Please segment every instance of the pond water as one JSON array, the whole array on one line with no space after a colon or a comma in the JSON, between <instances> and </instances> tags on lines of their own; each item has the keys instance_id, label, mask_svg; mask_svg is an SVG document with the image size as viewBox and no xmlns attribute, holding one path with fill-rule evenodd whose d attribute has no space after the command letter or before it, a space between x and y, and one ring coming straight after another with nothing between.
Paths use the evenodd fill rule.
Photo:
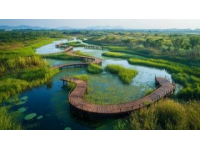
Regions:
<instances>
[{"instance_id":1,"label":"pond water","mask_svg":"<svg viewBox=\"0 0 200 150\"><path fill-rule=\"evenodd\" d=\"M146 67L135 65L130 65L126 60L115 58L103 57L101 53L106 52L101 50L85 49L81 47L77 47L73 50L79 50L83 52L102 59L103 60L102 65L104 67L108 64L120 64L128 68L134 68L139 72L130 85L125 85L120 81L116 75L113 75L104 71L101 75L92 75L87 73L86 68L64 69L58 74L53 77L50 83L39 86L40 87L33 88L24 92L19 95L19 98L21 98L21 103L15 104L12 108L13 111L17 111L21 110L20 115L22 124L25 128L30 129L62 129L60 130L69 129L95 129L100 128L106 125L108 123L103 121L97 122L90 122L79 119L73 116L70 112L70 107L68 99L69 88L63 87L63 83L59 79L64 76L69 76L85 74L89 75L89 80L88 93L85 97L86 100L95 103L102 104L121 103L135 100L143 96L148 88L155 89L155 76L165 76L171 79L171 75L164 70L153 68ZM64 40L56 41L52 43L37 49L37 53L42 54L52 53L62 51L56 47L55 49L55 44L62 42L66 42L77 41L76 38L70 41ZM52 59L46 59L52 66L67 63L78 62L76 61L58 60ZM23 119L29 115L28 117L33 116L33 119L27 120Z\"/></svg>"}]
</instances>

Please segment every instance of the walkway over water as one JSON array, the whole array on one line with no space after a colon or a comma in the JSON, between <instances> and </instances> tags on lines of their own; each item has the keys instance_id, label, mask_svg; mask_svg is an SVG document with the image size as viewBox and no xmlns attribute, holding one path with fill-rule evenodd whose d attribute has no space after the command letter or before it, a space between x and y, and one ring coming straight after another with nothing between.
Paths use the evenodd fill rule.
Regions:
<instances>
[{"instance_id":1,"label":"walkway over water","mask_svg":"<svg viewBox=\"0 0 200 150\"><path fill-rule=\"evenodd\" d=\"M159 85L159 89L158 87L155 91L148 95L140 99L134 101L121 104L101 105L97 104L93 104L84 100L83 96L86 94L87 90L87 83L84 81L74 78L66 77L62 77L61 80L75 83L76 85L75 89L69 94L69 101L71 105L80 110L87 112L101 114L116 114L127 113L132 111L137 110L148 105L157 101L174 92L175 88L176 87L165 78L159 77L154 78Z\"/></svg>"},{"instance_id":2,"label":"walkway over water","mask_svg":"<svg viewBox=\"0 0 200 150\"><path fill-rule=\"evenodd\" d=\"M94 63L100 65L102 64L102 60L98 58L87 56L76 55L75 53L70 50L73 50L73 47L71 46L69 47L68 47L63 51L62 52L62 53L66 52L68 55L80 58L83 62L79 63L68 64L64 64L55 66L52 67L55 68L60 68L60 69L64 68L68 68L75 67L73 68L80 67L87 67L90 63ZM55 54L57 53L52 53ZM58 53L60 53L59 51Z\"/></svg>"},{"instance_id":3,"label":"walkway over water","mask_svg":"<svg viewBox=\"0 0 200 150\"><path fill-rule=\"evenodd\" d=\"M169 95L174 92L175 88L175 85L171 83L168 79L161 77L155 77L156 82L159 86L157 89L148 95L140 99L125 103L121 104L101 105L97 104L93 104L84 100L84 98L83 98L87 91L87 83L84 81L74 78L66 77L62 77L61 79L62 81L71 82L75 83L76 85L75 89L69 94L69 101L72 106L80 110L87 112L99 114L118 114L127 113L132 111L137 110L153 103ZM89 65L91 63L99 64L99 65L103 64L101 59L87 56L83 56L77 55L73 52L72 53L73 47L71 46L66 48L63 52L65 52L69 55L73 56L78 57L82 60L86 61L86 62L70 64L66 64L54 66L53 68L76 67L85 67ZM62 47L62 44L58 45Z\"/></svg>"}]
</instances>

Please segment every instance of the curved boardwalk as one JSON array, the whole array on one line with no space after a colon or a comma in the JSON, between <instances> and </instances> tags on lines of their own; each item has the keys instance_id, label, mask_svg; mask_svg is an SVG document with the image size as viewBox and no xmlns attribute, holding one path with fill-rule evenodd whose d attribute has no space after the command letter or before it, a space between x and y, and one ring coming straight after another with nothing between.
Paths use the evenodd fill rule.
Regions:
<instances>
[{"instance_id":1,"label":"curved boardwalk","mask_svg":"<svg viewBox=\"0 0 200 150\"><path fill-rule=\"evenodd\" d=\"M72 48L74 47L71 46L67 47L64 51L55 53L52 54L62 53L66 52L68 55L78 57L83 61L86 61L84 62L79 63L67 64L58 65L51 67L54 68L58 68L62 69L63 68L78 67L86 67L91 63L99 64L100 65L102 64L102 60L98 58L87 56L83 56L74 54L74 52L70 51L74 49Z\"/></svg>"},{"instance_id":2,"label":"curved boardwalk","mask_svg":"<svg viewBox=\"0 0 200 150\"><path fill-rule=\"evenodd\" d=\"M87 90L87 84L86 82L75 78L63 77L61 80L75 83L76 85L75 89L69 94L69 101L71 105L80 110L92 113L103 114L114 114L127 113L141 108L145 106L155 102L164 97L170 94L175 90L175 86L171 83L165 78L157 77L155 78L156 82L160 85L155 91L148 95L140 99L134 101L121 104L102 105L94 104L91 103L84 100L83 97L86 94Z\"/></svg>"},{"instance_id":3,"label":"curved boardwalk","mask_svg":"<svg viewBox=\"0 0 200 150\"><path fill-rule=\"evenodd\" d=\"M87 83L84 81L74 78L66 77L61 78L61 80L68 82L72 82L76 84L76 86L74 90L69 94L69 101L72 106L80 110L87 112L99 114L119 114L126 113L139 109L157 101L162 98L174 92L175 88L174 84L170 83L170 81L165 78L159 77L155 77L156 82L159 86L155 91L148 95L140 99L125 103L121 104L102 105L94 104L91 103L84 100L83 98L87 91ZM66 48L63 52L65 52L70 55L73 56L79 57L81 60L85 60L86 62L70 64L66 64L54 66L54 68L75 67L83 67L87 66L91 63L95 63L101 65L102 61L101 59L87 56L82 56L74 54L74 52L70 51L74 48L71 46ZM62 47L62 44L58 45Z\"/></svg>"}]
</instances>

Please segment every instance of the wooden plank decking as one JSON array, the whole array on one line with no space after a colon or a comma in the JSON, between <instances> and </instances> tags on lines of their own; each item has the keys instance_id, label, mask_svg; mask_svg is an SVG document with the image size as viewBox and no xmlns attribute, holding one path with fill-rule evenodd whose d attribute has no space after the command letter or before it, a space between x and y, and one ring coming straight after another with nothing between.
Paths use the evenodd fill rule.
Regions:
<instances>
[{"instance_id":1,"label":"wooden plank decking","mask_svg":"<svg viewBox=\"0 0 200 150\"><path fill-rule=\"evenodd\" d=\"M62 53L66 53L71 56L78 57L82 60L86 60L86 62L77 63L69 64L65 64L53 66L52 68L58 68L62 69L63 68L78 67L86 67L91 63L99 64L100 65L102 64L102 60L98 58L86 56L82 56L74 54L74 52L70 51L74 49L72 48L74 47L71 46L67 47L64 51L55 53L51 53L53 54Z\"/></svg>"},{"instance_id":2,"label":"wooden plank decking","mask_svg":"<svg viewBox=\"0 0 200 150\"><path fill-rule=\"evenodd\" d=\"M75 78L63 77L61 80L75 83L76 85L75 89L69 94L69 101L72 106L80 110L87 112L101 114L117 114L130 112L141 108L147 105L148 104L154 103L156 101L170 94L175 90L175 86L166 79L167 78L157 77L155 79L156 81L159 85L159 89L158 87L155 91L148 95L140 99L134 101L121 104L103 105L93 104L88 102L83 99L83 97L86 93L87 89L87 84L86 82Z\"/></svg>"},{"instance_id":3,"label":"wooden plank decking","mask_svg":"<svg viewBox=\"0 0 200 150\"><path fill-rule=\"evenodd\" d=\"M165 78L159 77L155 77L156 83L158 83L159 87L153 92L146 96L140 99L125 103L121 104L103 105L93 104L86 101L83 98L87 91L87 83L84 81L75 78L63 77L61 80L75 83L76 85L75 89L69 94L69 101L72 106L80 110L87 112L101 114L118 114L130 112L141 108L147 106L145 105L153 103L155 102L174 92L175 88L175 85ZM74 52L70 51L74 48L71 46L69 47L68 47L63 51L72 56L78 57L83 60L86 60L86 62L69 64L65 64L61 65L53 66L53 68L76 67L85 67L89 65L91 63L95 63L100 65L102 64L102 60L98 58L90 57L86 56L82 56L74 54ZM87 61L87 60L91 60L92 61ZM58 45L61 46L62 44Z\"/></svg>"}]
</instances>

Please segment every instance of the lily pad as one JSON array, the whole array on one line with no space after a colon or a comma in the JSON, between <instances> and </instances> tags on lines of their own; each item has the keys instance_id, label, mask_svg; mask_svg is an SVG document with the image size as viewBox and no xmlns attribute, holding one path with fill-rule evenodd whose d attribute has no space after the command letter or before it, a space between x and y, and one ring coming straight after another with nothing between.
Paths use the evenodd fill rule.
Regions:
<instances>
[{"instance_id":1,"label":"lily pad","mask_svg":"<svg viewBox=\"0 0 200 150\"><path fill-rule=\"evenodd\" d=\"M32 113L27 115L26 115L24 119L27 120L31 120L38 115L36 113Z\"/></svg>"},{"instance_id":2,"label":"lily pad","mask_svg":"<svg viewBox=\"0 0 200 150\"><path fill-rule=\"evenodd\" d=\"M71 130L71 128L70 127L66 127L65 130Z\"/></svg>"},{"instance_id":3,"label":"lily pad","mask_svg":"<svg viewBox=\"0 0 200 150\"><path fill-rule=\"evenodd\" d=\"M39 116L35 119L39 120L43 118L43 116L41 115Z\"/></svg>"},{"instance_id":4,"label":"lily pad","mask_svg":"<svg viewBox=\"0 0 200 150\"><path fill-rule=\"evenodd\" d=\"M21 108L20 109L19 107L18 112L22 113L26 111L27 109L24 107Z\"/></svg>"},{"instance_id":5,"label":"lily pad","mask_svg":"<svg viewBox=\"0 0 200 150\"><path fill-rule=\"evenodd\" d=\"M24 101L28 100L28 96L24 96L19 99L23 101Z\"/></svg>"},{"instance_id":6,"label":"lily pad","mask_svg":"<svg viewBox=\"0 0 200 150\"><path fill-rule=\"evenodd\" d=\"M24 102L20 102L16 103L16 105L22 105L26 103Z\"/></svg>"},{"instance_id":7,"label":"lily pad","mask_svg":"<svg viewBox=\"0 0 200 150\"><path fill-rule=\"evenodd\" d=\"M13 98L11 98L7 100L9 103L14 103L15 101L15 99Z\"/></svg>"}]
</instances>

